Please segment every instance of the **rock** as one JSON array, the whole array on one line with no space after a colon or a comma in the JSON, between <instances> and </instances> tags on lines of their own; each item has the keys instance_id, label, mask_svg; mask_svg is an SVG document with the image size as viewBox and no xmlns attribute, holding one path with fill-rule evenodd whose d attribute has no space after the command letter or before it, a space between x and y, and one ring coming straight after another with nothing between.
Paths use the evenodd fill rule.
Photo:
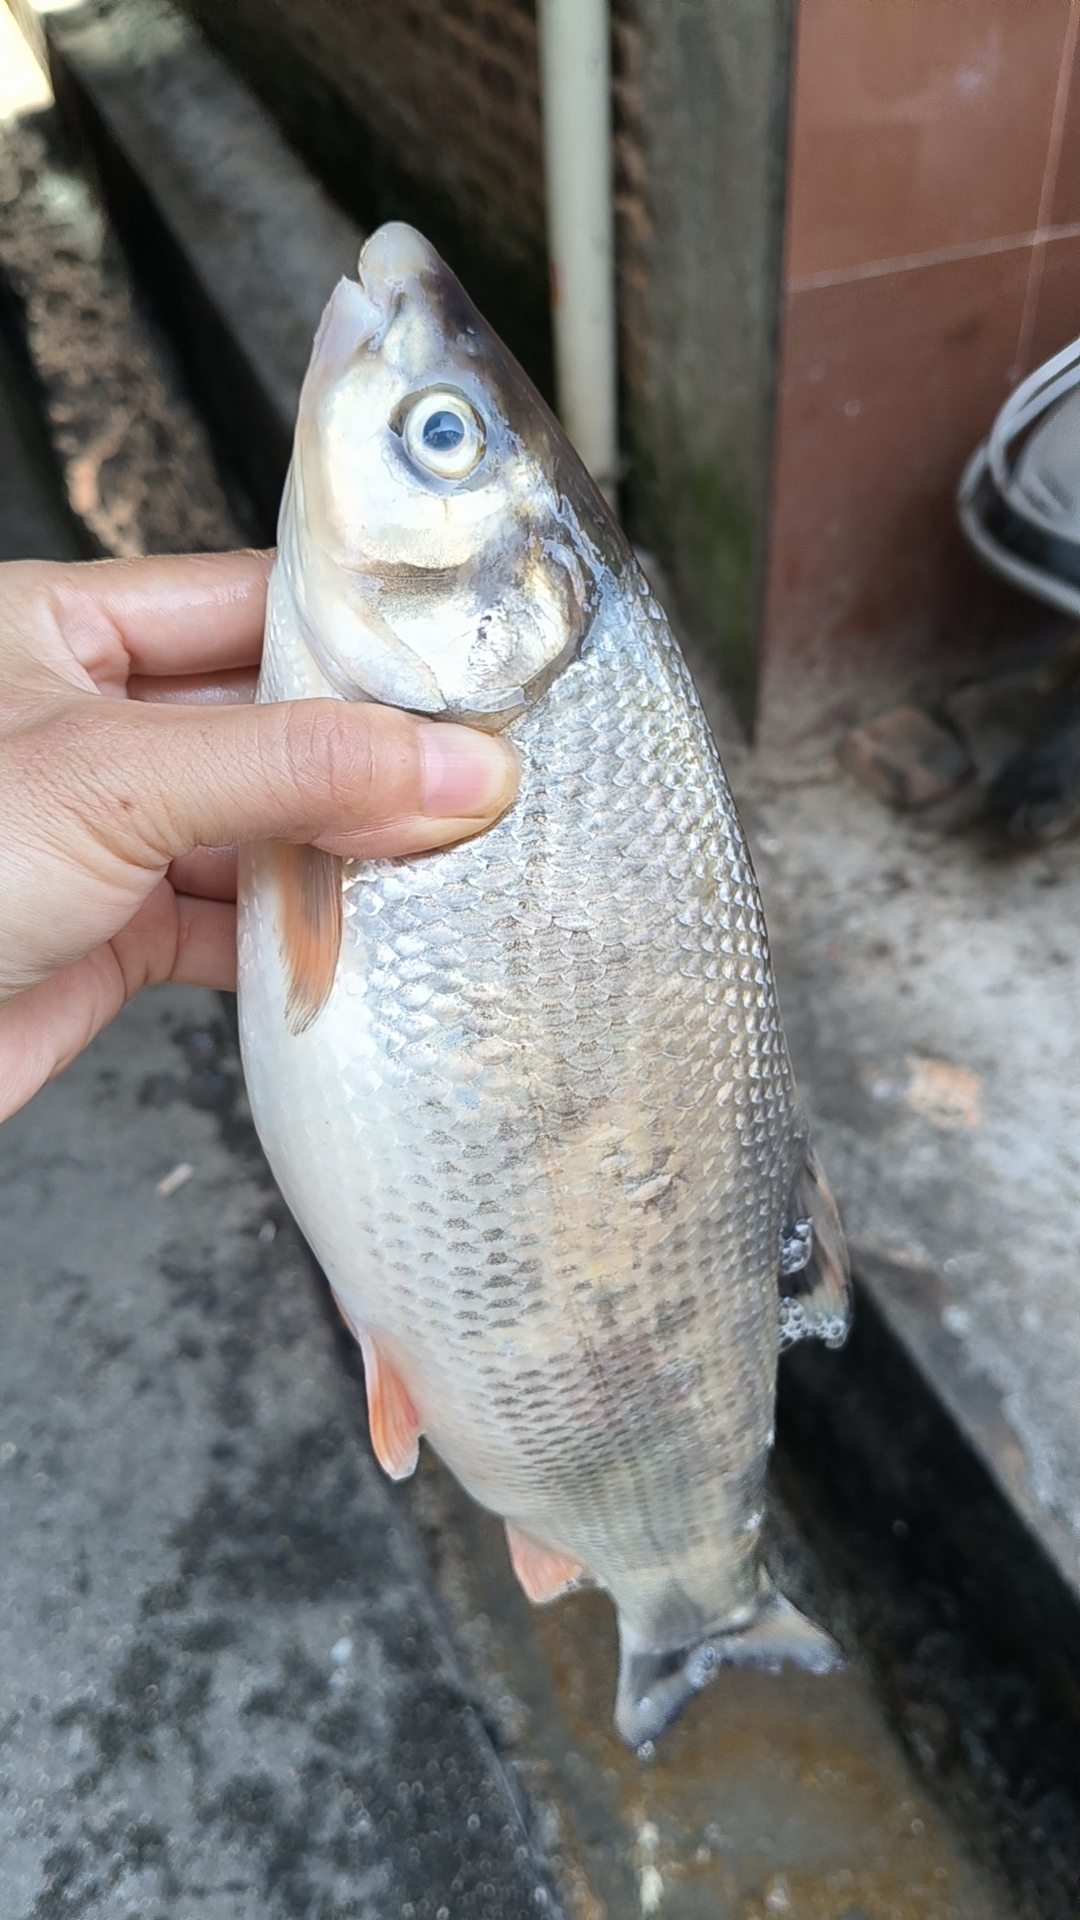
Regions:
<instances>
[{"instance_id":1,"label":"rock","mask_svg":"<svg viewBox=\"0 0 1080 1920\"><path fill-rule=\"evenodd\" d=\"M853 730L842 743L838 756L844 768L879 797L905 810L928 806L952 793L972 775L973 763L963 741L921 709L902 705Z\"/></svg>"}]
</instances>

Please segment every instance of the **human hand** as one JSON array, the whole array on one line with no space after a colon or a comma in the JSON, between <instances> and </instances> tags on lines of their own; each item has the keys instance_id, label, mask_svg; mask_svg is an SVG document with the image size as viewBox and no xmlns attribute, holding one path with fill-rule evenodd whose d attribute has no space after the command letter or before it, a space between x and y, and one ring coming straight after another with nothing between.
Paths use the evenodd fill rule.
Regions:
<instances>
[{"instance_id":1,"label":"human hand","mask_svg":"<svg viewBox=\"0 0 1080 1920\"><path fill-rule=\"evenodd\" d=\"M469 728L420 720L391 708L324 700L251 706L262 635L269 555L246 553L68 565L22 562L0 566L0 1118L15 1111L73 1058L143 985L169 980L218 988L236 986L235 843L267 839L312 843L346 857L399 856L449 843L490 825L513 799L518 773L512 747Z\"/></svg>"}]
</instances>

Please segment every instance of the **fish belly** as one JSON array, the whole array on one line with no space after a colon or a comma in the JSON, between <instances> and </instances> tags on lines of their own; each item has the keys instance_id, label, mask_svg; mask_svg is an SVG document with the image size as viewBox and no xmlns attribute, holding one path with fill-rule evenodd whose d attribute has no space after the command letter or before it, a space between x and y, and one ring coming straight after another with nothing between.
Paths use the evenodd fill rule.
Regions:
<instances>
[{"instance_id":1,"label":"fish belly","mask_svg":"<svg viewBox=\"0 0 1080 1920\"><path fill-rule=\"evenodd\" d=\"M264 849L248 854L241 891L240 1024L251 1107L273 1170L347 1317L400 1375L424 1433L472 1495L538 1541L559 1547L609 1588L634 1644L672 1648L751 1619L763 1592L758 1536L776 1376L778 1235L802 1136L751 865L711 738L661 613L645 592L626 591L603 606L583 652L514 732L525 761L519 800L498 826L467 844L423 857L345 867L343 952L327 1005L302 1034L287 1032L273 863ZM278 621L265 671L274 698L311 690L291 675L287 622Z\"/></svg>"}]
</instances>

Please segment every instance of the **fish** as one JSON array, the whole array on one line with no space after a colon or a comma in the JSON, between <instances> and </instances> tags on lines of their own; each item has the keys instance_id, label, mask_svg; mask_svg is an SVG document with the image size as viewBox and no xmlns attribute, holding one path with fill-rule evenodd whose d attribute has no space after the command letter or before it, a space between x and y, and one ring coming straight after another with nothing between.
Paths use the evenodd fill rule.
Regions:
<instances>
[{"instance_id":1,"label":"fish","mask_svg":"<svg viewBox=\"0 0 1080 1920\"><path fill-rule=\"evenodd\" d=\"M837 1646L771 1585L761 1532L779 1351L801 1337L841 1343L849 1321L848 1266L837 1208L815 1162L786 1047L754 869L712 736L670 625L620 527L549 409L436 252L413 228L393 222L375 232L328 302L303 386L271 580L258 698L370 700L508 735L522 758L520 793L502 818L469 840L412 858L345 861L310 848L259 845L243 853L239 905L239 1024L250 1108L272 1170L362 1350L373 1452L394 1480L413 1473L423 1436L474 1499L504 1520L512 1567L534 1603L592 1583L612 1597L620 1636L615 1725L632 1747L645 1748L723 1665L833 1669Z\"/></svg>"}]
</instances>

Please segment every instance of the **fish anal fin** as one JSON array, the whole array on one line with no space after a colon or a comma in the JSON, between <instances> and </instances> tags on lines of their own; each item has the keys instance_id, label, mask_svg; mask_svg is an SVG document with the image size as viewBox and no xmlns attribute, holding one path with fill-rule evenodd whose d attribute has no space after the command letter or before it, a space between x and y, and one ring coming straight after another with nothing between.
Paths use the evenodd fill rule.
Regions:
<instances>
[{"instance_id":1,"label":"fish anal fin","mask_svg":"<svg viewBox=\"0 0 1080 1920\"><path fill-rule=\"evenodd\" d=\"M286 1020L291 1034L300 1035L314 1022L330 995L341 947L343 916L341 859L312 846L277 843L274 850L279 906L279 937L286 978Z\"/></svg>"},{"instance_id":2,"label":"fish anal fin","mask_svg":"<svg viewBox=\"0 0 1080 1920\"><path fill-rule=\"evenodd\" d=\"M804 1338L820 1338L828 1347L840 1347L848 1335L851 1318L850 1270L846 1243L835 1201L809 1147L792 1189L781 1242L779 1320L781 1351Z\"/></svg>"},{"instance_id":3,"label":"fish anal fin","mask_svg":"<svg viewBox=\"0 0 1080 1920\"><path fill-rule=\"evenodd\" d=\"M725 1666L745 1667L779 1673L786 1661L821 1676L843 1667L841 1651L827 1633L799 1612L781 1595L772 1591L755 1619L742 1630L709 1636L690 1648L673 1652L636 1645L632 1636L621 1630L621 1655L615 1718L617 1731L635 1749L656 1739L701 1689Z\"/></svg>"},{"instance_id":4,"label":"fish anal fin","mask_svg":"<svg viewBox=\"0 0 1080 1920\"><path fill-rule=\"evenodd\" d=\"M407 1479L417 1467L421 1426L413 1403L399 1375L370 1335L359 1335L364 1361L370 1435L373 1449L381 1466L392 1480Z\"/></svg>"},{"instance_id":5,"label":"fish anal fin","mask_svg":"<svg viewBox=\"0 0 1080 1920\"><path fill-rule=\"evenodd\" d=\"M514 1571L528 1599L536 1605L548 1602L575 1588L583 1578L585 1569L575 1558L560 1549L544 1544L507 1521L506 1532L509 1551Z\"/></svg>"}]
</instances>

